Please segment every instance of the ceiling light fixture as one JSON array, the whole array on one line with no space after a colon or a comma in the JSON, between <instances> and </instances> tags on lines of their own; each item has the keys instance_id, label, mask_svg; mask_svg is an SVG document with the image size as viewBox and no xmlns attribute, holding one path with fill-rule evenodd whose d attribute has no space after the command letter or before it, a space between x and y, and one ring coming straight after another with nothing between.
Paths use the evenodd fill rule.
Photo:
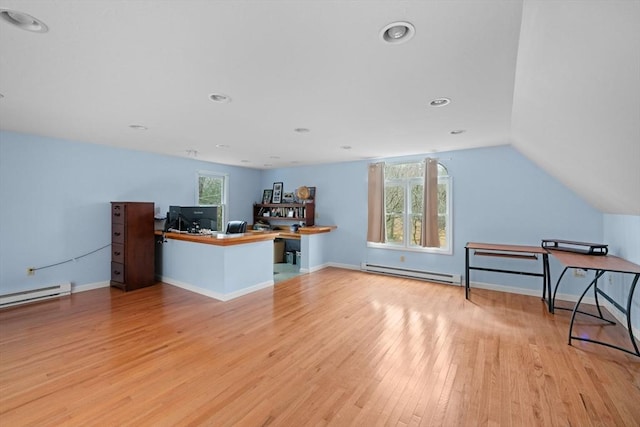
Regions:
<instances>
[{"instance_id":1,"label":"ceiling light fixture","mask_svg":"<svg viewBox=\"0 0 640 427\"><path fill-rule=\"evenodd\" d=\"M450 131L450 134L454 135L458 135L463 133L467 131L463 129L457 129L459 130L454 130Z\"/></svg>"},{"instance_id":2,"label":"ceiling light fixture","mask_svg":"<svg viewBox=\"0 0 640 427\"><path fill-rule=\"evenodd\" d=\"M415 27L411 23L403 21L397 21L399 22L394 22L387 25L381 30L380 35L381 38L384 42L392 44L397 44L404 43L411 39L415 34Z\"/></svg>"},{"instance_id":3,"label":"ceiling light fixture","mask_svg":"<svg viewBox=\"0 0 640 427\"><path fill-rule=\"evenodd\" d=\"M143 125L136 124L132 124L128 127L134 130L147 130L147 127Z\"/></svg>"},{"instance_id":4,"label":"ceiling light fixture","mask_svg":"<svg viewBox=\"0 0 640 427\"><path fill-rule=\"evenodd\" d=\"M351 150L352 148L352 147L348 145L344 145L340 147L341 149L346 150Z\"/></svg>"},{"instance_id":5,"label":"ceiling light fixture","mask_svg":"<svg viewBox=\"0 0 640 427\"><path fill-rule=\"evenodd\" d=\"M218 148L228 148L231 147L227 144L216 144L215 147Z\"/></svg>"},{"instance_id":6,"label":"ceiling light fixture","mask_svg":"<svg viewBox=\"0 0 640 427\"><path fill-rule=\"evenodd\" d=\"M295 128L294 131L298 133L306 133L310 132L310 129L306 128Z\"/></svg>"},{"instance_id":7,"label":"ceiling light fixture","mask_svg":"<svg viewBox=\"0 0 640 427\"><path fill-rule=\"evenodd\" d=\"M449 98L446 98L442 97L444 98L439 98L435 99L430 102L430 105L434 107L440 107L448 105L451 101Z\"/></svg>"},{"instance_id":8,"label":"ceiling light fixture","mask_svg":"<svg viewBox=\"0 0 640 427\"><path fill-rule=\"evenodd\" d=\"M44 33L48 31L48 26L41 21L25 13L21 12L4 9L0 9L0 17L6 21L22 29L27 31L40 33Z\"/></svg>"},{"instance_id":9,"label":"ceiling light fixture","mask_svg":"<svg viewBox=\"0 0 640 427\"><path fill-rule=\"evenodd\" d=\"M209 99L215 102L220 103L227 103L231 102L231 98L229 96L219 93L213 93L209 95Z\"/></svg>"}]
</instances>

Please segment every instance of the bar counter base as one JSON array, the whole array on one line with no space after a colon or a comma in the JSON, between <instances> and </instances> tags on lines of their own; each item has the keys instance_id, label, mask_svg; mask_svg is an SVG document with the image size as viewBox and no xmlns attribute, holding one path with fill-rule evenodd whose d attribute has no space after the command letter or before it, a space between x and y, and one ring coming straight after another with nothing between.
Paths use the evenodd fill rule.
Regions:
<instances>
[{"instance_id":1,"label":"bar counter base","mask_svg":"<svg viewBox=\"0 0 640 427\"><path fill-rule=\"evenodd\" d=\"M226 301L255 291L273 286L273 235L263 240L254 240L250 239L238 244L242 239L230 239L223 242L219 239L204 239L204 241L193 241L185 239L168 237L162 244L162 267L158 275L163 282L211 297L221 301Z\"/></svg>"}]
</instances>

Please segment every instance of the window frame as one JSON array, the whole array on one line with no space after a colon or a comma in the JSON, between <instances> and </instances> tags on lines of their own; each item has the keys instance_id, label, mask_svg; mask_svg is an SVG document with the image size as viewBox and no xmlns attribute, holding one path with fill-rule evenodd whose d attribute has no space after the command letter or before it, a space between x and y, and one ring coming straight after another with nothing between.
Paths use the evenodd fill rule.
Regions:
<instances>
[{"instance_id":1,"label":"window frame","mask_svg":"<svg viewBox=\"0 0 640 427\"><path fill-rule=\"evenodd\" d=\"M402 243L390 242L381 243L367 242L367 247L394 250L451 255L453 254L452 199L452 178L446 166L440 162L438 162L439 167L442 167L447 175L438 175L438 185L445 184L447 188L446 211L442 215L438 212L438 217L444 216L446 220L447 230L447 246L438 248L430 247L423 247L409 244L410 238L411 226L410 219L415 213L411 212L411 188L417 181L422 184L423 178L385 179L384 184L386 190L387 183L401 183L404 188L405 205L403 213L404 221L404 237ZM421 161L400 161L398 162L388 163L385 165L398 165L405 164L418 163ZM387 212L385 204L385 212L382 213L386 223Z\"/></svg>"},{"instance_id":2,"label":"window frame","mask_svg":"<svg viewBox=\"0 0 640 427\"><path fill-rule=\"evenodd\" d=\"M206 170L196 170L195 187L195 206L214 206L218 207L219 213L219 222L217 226L218 230L216 231L224 231L225 228L228 221L228 208L229 202L228 198L229 190L229 174ZM210 204L200 204L199 182L201 177L207 177L211 178L222 179L222 186L221 203L220 205Z\"/></svg>"}]
</instances>

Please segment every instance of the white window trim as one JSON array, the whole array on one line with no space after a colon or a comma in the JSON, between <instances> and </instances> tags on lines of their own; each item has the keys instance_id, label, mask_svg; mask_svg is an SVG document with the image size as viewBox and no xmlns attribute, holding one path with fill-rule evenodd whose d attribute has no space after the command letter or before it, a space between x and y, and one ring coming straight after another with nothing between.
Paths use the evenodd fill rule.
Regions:
<instances>
[{"instance_id":1,"label":"white window trim","mask_svg":"<svg viewBox=\"0 0 640 427\"><path fill-rule=\"evenodd\" d=\"M448 247L444 248L431 248L416 246L411 246L404 244L367 242L367 247L371 248L393 250L397 251L414 252L429 253L445 255L453 255L453 228L452 224L453 220L453 206L452 197L453 177L450 175L442 175L437 177L447 179L448 185L447 210L449 232ZM398 163L408 163L406 162L395 162ZM387 181L385 179L385 186ZM405 229L407 226L405 223Z\"/></svg>"},{"instance_id":2,"label":"white window trim","mask_svg":"<svg viewBox=\"0 0 640 427\"><path fill-rule=\"evenodd\" d=\"M196 171L194 192L195 206L200 206L199 201L199 179L201 176L205 176L217 178L223 178L222 208L222 224L218 224L218 230L223 230L228 221L229 199L229 174L205 170L200 170ZM207 205L211 207L215 205Z\"/></svg>"}]
</instances>

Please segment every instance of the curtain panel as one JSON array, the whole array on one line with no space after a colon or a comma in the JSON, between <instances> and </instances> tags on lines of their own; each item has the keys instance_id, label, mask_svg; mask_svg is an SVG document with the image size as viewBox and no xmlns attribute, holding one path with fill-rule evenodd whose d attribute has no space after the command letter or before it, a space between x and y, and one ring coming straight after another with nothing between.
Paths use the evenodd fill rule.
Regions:
<instances>
[{"instance_id":1,"label":"curtain panel","mask_svg":"<svg viewBox=\"0 0 640 427\"><path fill-rule=\"evenodd\" d=\"M367 241L377 243L384 243L385 239L384 202L384 161L378 163L370 164L368 170L368 218Z\"/></svg>"},{"instance_id":2,"label":"curtain panel","mask_svg":"<svg viewBox=\"0 0 640 427\"><path fill-rule=\"evenodd\" d=\"M440 247L440 243L438 229L438 161L434 158L425 158L425 165L424 184L423 188L424 192L423 215L421 238L421 247Z\"/></svg>"}]
</instances>

